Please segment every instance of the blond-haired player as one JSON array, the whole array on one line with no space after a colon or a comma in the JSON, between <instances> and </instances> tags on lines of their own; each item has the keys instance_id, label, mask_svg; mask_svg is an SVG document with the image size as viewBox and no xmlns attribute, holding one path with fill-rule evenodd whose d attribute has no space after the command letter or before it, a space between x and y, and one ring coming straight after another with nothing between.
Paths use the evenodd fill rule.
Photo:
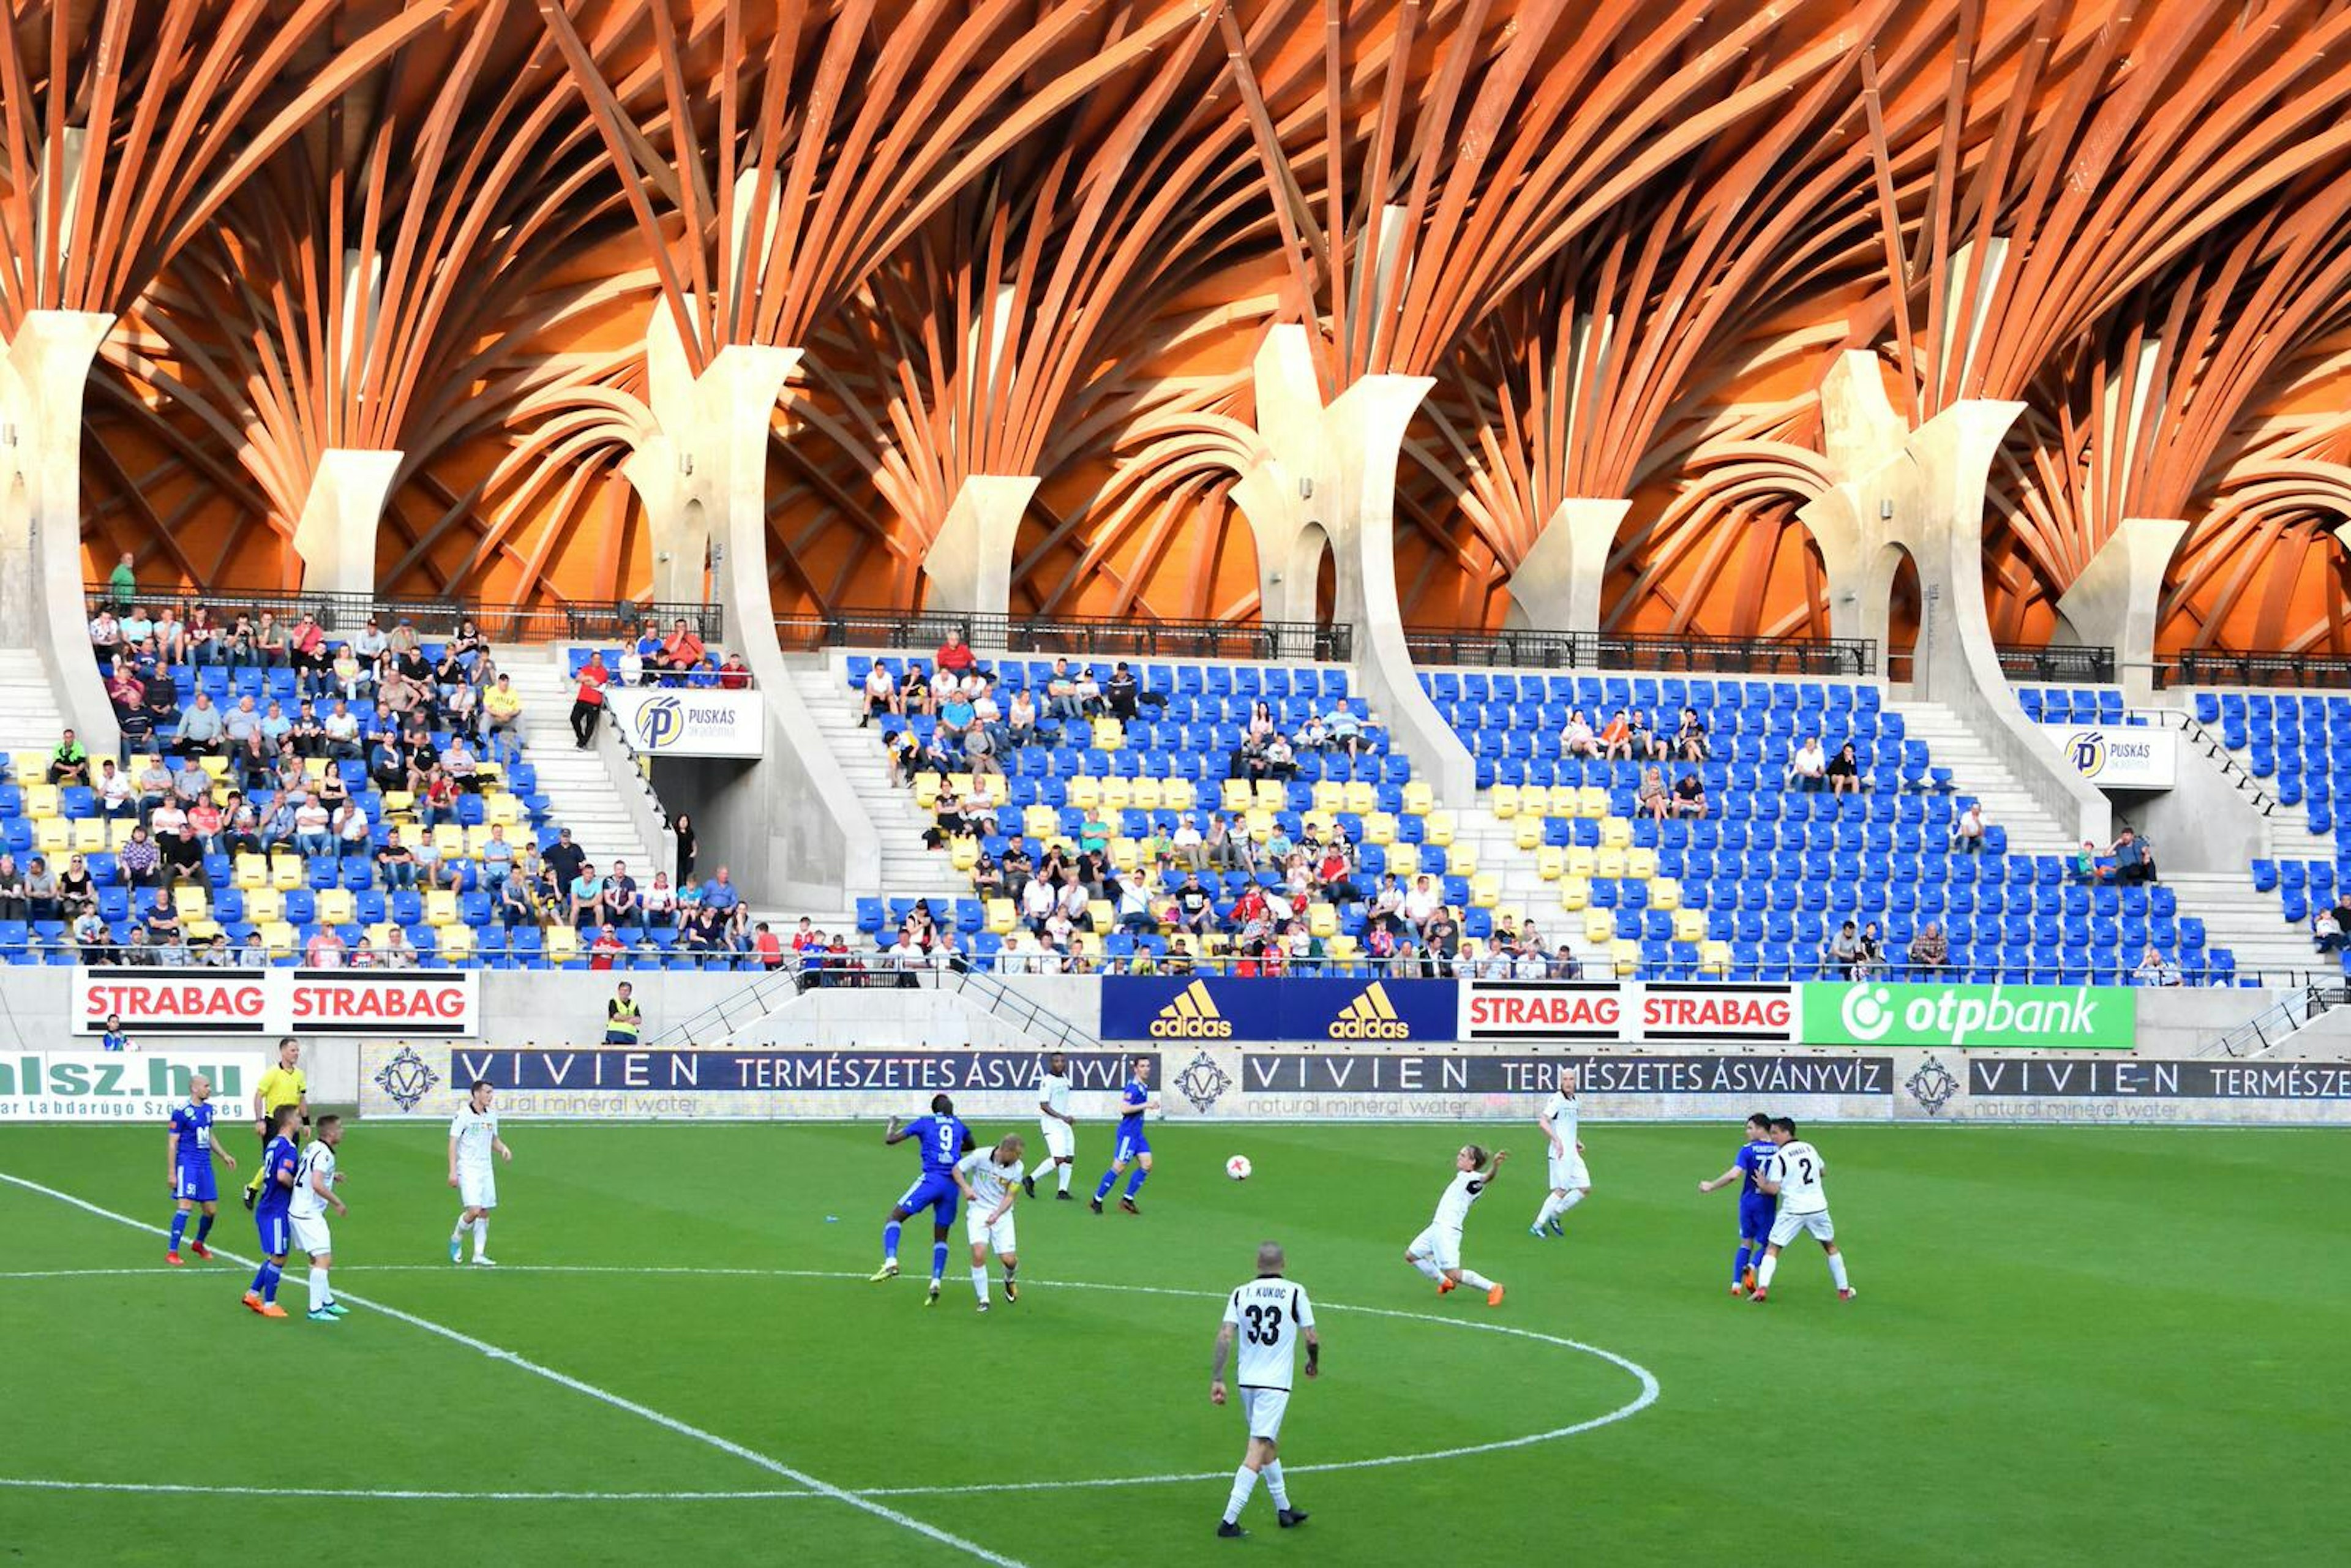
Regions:
<instances>
[{"instance_id":1,"label":"blond-haired player","mask_svg":"<svg viewBox=\"0 0 2351 1568\"><path fill-rule=\"evenodd\" d=\"M1405 1260L1437 1282L1440 1297L1465 1283L1486 1291L1489 1306L1499 1306L1505 1297L1504 1286L1460 1265L1462 1230L1470 1207L1499 1175L1499 1168L1509 1156L1506 1150L1489 1155L1482 1146L1469 1144L1456 1153L1456 1174L1441 1197L1433 1220L1408 1246Z\"/></svg>"},{"instance_id":2,"label":"blond-haired player","mask_svg":"<svg viewBox=\"0 0 2351 1568\"><path fill-rule=\"evenodd\" d=\"M971 1151L957 1161L953 1169L954 1179L965 1197L967 1239L971 1248L971 1278L982 1314L989 1310L987 1260L992 1248L1002 1265L1006 1303L1017 1303L1017 1234L1010 1210L1022 1189L1024 1140L1009 1134L990 1149Z\"/></svg>"}]
</instances>

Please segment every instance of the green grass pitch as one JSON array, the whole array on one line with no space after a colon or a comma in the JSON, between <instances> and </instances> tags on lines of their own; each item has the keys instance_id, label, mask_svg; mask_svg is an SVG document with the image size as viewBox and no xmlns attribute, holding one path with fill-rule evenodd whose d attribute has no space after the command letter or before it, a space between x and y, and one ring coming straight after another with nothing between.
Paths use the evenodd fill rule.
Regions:
<instances>
[{"instance_id":1,"label":"green grass pitch","mask_svg":"<svg viewBox=\"0 0 2351 1568\"><path fill-rule=\"evenodd\" d=\"M1444 1186L1459 1130L1442 1126L1163 1127L1142 1218L1023 1201L1023 1301L976 1315L958 1223L942 1303L922 1306L927 1237L909 1235L906 1279L869 1286L883 1215L915 1166L872 1126L510 1124L492 1273L446 1265L455 1205L435 1127L357 1123L341 1149L351 1216L336 1226L341 1290L459 1336L361 1307L338 1326L293 1320L265 1323L236 1305L250 1268L162 1265L160 1239L11 1183L0 1183L0 1563L241 1563L296 1552L341 1565L448 1558L513 1563L980 1562L916 1530L925 1525L1018 1564L1704 1563L1953 1563L2341 1562L2332 1496L2345 1473L2343 1213L2351 1140L2332 1132L1811 1127L1860 1300L1838 1303L1815 1246L1792 1246L1767 1306L1729 1298L1732 1202L1694 1189L1729 1163L1738 1126L1584 1126L1595 1190L1559 1243L1527 1237L1541 1173L1532 1125L1481 1129L1519 1156L1470 1218L1464 1260L1509 1285L1500 1311L1465 1291L1441 1301L1400 1256ZM1278 1532L1260 1490L1238 1544L1212 1538L1244 1431L1206 1396L1220 1300L1270 1236L1321 1304L1327 1373L1293 1399L1282 1447L1304 1530ZM0 1129L0 1171L156 1226L167 1222L162 1129ZM1557 1340L1596 1345L1649 1370L1661 1392L1648 1408L1575 1435L1494 1448L1608 1415L1640 1396L1635 1375ZM45 1488L54 1481L362 1492L335 1499ZM253 1227L231 1198L214 1240L249 1257ZM1100 1172L1107 1130L1081 1129L1081 1197ZM1470 1448L1472 1455L1317 1471L1316 1467ZM863 1496L881 1514L801 1487L786 1470ZM629 1409L529 1370L535 1365L634 1405ZM1255 1161L1246 1184L1222 1175L1231 1152Z\"/></svg>"}]
</instances>

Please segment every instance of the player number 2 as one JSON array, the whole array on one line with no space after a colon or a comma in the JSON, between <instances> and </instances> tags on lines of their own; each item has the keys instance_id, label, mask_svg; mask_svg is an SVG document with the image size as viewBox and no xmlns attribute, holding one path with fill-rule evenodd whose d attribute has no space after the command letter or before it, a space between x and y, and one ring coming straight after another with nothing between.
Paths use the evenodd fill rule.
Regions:
<instances>
[{"instance_id":1,"label":"player number 2","mask_svg":"<svg viewBox=\"0 0 2351 1568\"><path fill-rule=\"evenodd\" d=\"M1801 1168L1800 1185L1808 1186L1812 1184L1813 1168L1812 1160L1801 1157L1798 1162Z\"/></svg>"},{"instance_id":2,"label":"player number 2","mask_svg":"<svg viewBox=\"0 0 2351 1568\"><path fill-rule=\"evenodd\" d=\"M1244 1337L1250 1343L1270 1346L1278 1344L1281 1333L1281 1313L1280 1308L1252 1305L1243 1311L1249 1322Z\"/></svg>"}]
</instances>

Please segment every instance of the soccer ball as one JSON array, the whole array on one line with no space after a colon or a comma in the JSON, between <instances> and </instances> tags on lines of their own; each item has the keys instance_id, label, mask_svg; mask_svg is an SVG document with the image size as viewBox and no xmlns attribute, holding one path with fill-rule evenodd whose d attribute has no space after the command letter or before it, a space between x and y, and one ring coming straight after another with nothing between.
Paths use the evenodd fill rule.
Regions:
<instances>
[{"instance_id":1,"label":"soccer ball","mask_svg":"<svg viewBox=\"0 0 2351 1568\"><path fill-rule=\"evenodd\" d=\"M1244 1155L1235 1155L1227 1161L1225 1168L1228 1175L1231 1179L1238 1181L1249 1179L1253 1169L1250 1161Z\"/></svg>"}]
</instances>

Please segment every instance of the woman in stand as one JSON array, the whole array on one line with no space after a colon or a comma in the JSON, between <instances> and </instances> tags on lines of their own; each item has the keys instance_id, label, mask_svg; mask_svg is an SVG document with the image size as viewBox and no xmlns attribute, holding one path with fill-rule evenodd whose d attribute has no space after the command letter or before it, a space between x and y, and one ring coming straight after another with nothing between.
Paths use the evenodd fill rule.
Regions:
<instances>
[{"instance_id":1,"label":"woman in stand","mask_svg":"<svg viewBox=\"0 0 2351 1568\"><path fill-rule=\"evenodd\" d=\"M692 883L697 852L697 841L690 814L679 813L673 818L672 830L675 839L675 884L681 888Z\"/></svg>"}]
</instances>

